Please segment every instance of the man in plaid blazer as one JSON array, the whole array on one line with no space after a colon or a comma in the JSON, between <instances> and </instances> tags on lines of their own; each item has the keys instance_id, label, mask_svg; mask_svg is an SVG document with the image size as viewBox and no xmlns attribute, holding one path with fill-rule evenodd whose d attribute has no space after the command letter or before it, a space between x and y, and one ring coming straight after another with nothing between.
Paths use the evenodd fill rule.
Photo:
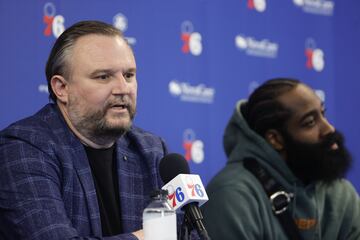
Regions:
<instances>
[{"instance_id":1,"label":"man in plaid blazer","mask_svg":"<svg viewBox=\"0 0 360 240\"><path fill-rule=\"evenodd\" d=\"M119 31L111 25L96 21L84 21L76 24L65 31L56 41L48 59L46 72L50 95L53 102L45 106L35 115L17 122L0 132L0 239L142 239L142 211L149 202L149 195L151 191L162 186L157 164L167 151L164 143L160 138L131 125L136 109L137 84L135 60L131 49ZM107 161L112 162L102 169ZM115 205L116 209L108 208Z\"/></svg>"}]
</instances>

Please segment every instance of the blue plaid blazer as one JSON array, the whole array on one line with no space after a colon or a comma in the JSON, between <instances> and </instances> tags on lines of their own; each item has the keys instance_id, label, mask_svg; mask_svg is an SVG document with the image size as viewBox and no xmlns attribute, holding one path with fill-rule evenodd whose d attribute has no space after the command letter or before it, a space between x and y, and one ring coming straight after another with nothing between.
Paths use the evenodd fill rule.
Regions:
<instances>
[{"instance_id":1,"label":"blue plaid blazer","mask_svg":"<svg viewBox=\"0 0 360 240\"><path fill-rule=\"evenodd\" d=\"M117 151L118 175L121 212L124 234L116 236L101 238L102 234L99 209L92 174L84 148L78 139L68 128L55 104L48 104L35 115L13 124L0 132L0 239L133 239L137 238L129 233L142 228L142 212L150 200L148 196L153 189L160 188L162 184L158 170L158 163L167 151L164 142L158 137L135 127L117 141Z\"/></svg>"}]
</instances>

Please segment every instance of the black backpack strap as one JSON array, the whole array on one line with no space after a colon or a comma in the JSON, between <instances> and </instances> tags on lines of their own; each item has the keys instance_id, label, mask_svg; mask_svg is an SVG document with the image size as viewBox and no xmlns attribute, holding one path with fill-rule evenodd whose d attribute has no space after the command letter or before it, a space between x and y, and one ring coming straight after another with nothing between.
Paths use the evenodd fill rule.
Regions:
<instances>
[{"instance_id":1,"label":"black backpack strap","mask_svg":"<svg viewBox=\"0 0 360 240\"><path fill-rule=\"evenodd\" d=\"M274 214L278 219L283 228L290 240L301 240L303 239L299 232L297 227L288 210L288 207L291 201L294 196L293 193L286 192L282 186L276 182L274 178L269 174L267 170L260 165L254 158L244 158L244 164L245 168L249 170L259 181L262 185L265 191L268 196L271 203L272 209Z\"/></svg>"}]
</instances>

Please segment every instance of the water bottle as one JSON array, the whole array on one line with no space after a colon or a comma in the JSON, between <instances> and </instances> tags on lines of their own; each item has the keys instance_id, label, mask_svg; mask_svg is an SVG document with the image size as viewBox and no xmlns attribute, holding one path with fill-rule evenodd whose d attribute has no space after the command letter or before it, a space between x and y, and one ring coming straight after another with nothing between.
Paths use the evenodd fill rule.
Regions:
<instances>
[{"instance_id":1,"label":"water bottle","mask_svg":"<svg viewBox=\"0 0 360 240\"><path fill-rule=\"evenodd\" d=\"M177 240L177 234L176 213L166 201L168 192L165 190L155 190L151 195L152 200L148 206L144 209L143 214L143 227L145 240Z\"/></svg>"}]
</instances>

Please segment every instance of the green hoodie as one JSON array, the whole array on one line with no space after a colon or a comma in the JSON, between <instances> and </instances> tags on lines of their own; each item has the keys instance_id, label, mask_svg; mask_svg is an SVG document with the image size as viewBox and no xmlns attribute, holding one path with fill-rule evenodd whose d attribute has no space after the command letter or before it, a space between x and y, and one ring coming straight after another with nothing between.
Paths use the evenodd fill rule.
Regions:
<instances>
[{"instance_id":1,"label":"green hoodie","mask_svg":"<svg viewBox=\"0 0 360 240\"><path fill-rule=\"evenodd\" d=\"M259 239L275 240L288 239L272 210L269 199L260 183L254 175L244 168L242 160L247 157L255 157L258 161L287 192L293 192L295 196L288 209L296 222L300 232L304 239L323 239L327 240L336 239L360 239L360 202L358 194L350 183L344 179L334 181L330 184L318 183L305 186L295 177L279 154L259 135L250 129L241 113L240 107L245 101L239 101L224 134L224 146L228 159L227 165L212 179L207 188L209 200L202 208L206 228L212 240Z\"/></svg>"}]
</instances>

